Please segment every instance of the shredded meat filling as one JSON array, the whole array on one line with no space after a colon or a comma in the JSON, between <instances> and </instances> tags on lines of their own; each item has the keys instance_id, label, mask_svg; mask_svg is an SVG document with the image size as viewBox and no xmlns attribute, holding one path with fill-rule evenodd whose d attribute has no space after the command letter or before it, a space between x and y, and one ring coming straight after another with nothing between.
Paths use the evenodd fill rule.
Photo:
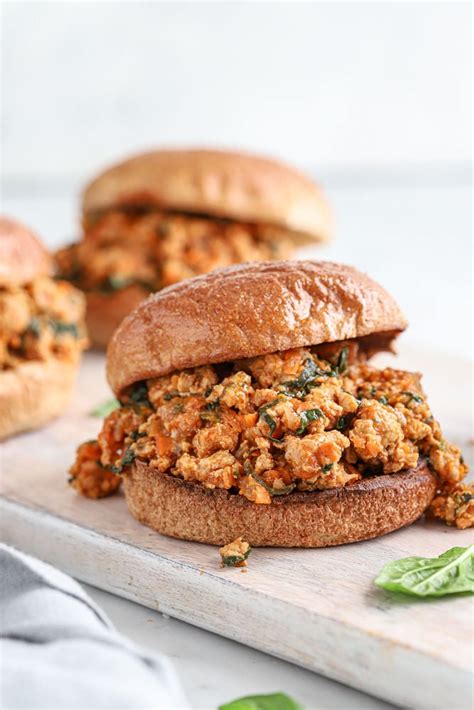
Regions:
<instances>
[{"instance_id":1,"label":"shredded meat filling","mask_svg":"<svg viewBox=\"0 0 474 710\"><path fill-rule=\"evenodd\" d=\"M460 482L468 472L459 450L444 440L438 423L434 420L421 387L419 374L386 368L381 370L367 364L362 350L353 343L342 343L324 347L324 359L318 347L297 349L215 366L205 366L138 383L123 396L121 406L106 418L95 449L90 448L90 458L81 449L72 471L73 485L87 495L95 497L91 487L80 482L83 477L91 478L90 460L108 474L111 469L121 474L136 457L156 468L157 475L166 473L199 483L208 488L223 488L259 504L270 504L274 495L285 495L294 490L322 490L350 485L367 475L393 473L416 467L420 456L428 459L439 480L439 488L431 513L458 527L468 527L474 523L474 494ZM99 486L97 495L104 495Z\"/></svg>"},{"instance_id":2,"label":"shredded meat filling","mask_svg":"<svg viewBox=\"0 0 474 710\"><path fill-rule=\"evenodd\" d=\"M186 278L236 263L287 258L291 254L292 246L287 234L271 226L235 222L223 219L155 211L136 210L132 211L110 210L97 217L94 222L83 225L85 233L82 241L60 250L56 256L57 267L61 276L81 287L84 291L97 290L105 293L115 291L133 284L141 286L146 290L155 291Z\"/></svg>"},{"instance_id":3,"label":"shredded meat filling","mask_svg":"<svg viewBox=\"0 0 474 710\"><path fill-rule=\"evenodd\" d=\"M22 362L32 360L43 360L54 357L66 360L76 357L78 351L82 350L87 343L83 321L85 305L83 295L67 282L55 281L48 277L40 277L25 285L0 288L0 371L16 367Z\"/></svg>"}]
</instances>

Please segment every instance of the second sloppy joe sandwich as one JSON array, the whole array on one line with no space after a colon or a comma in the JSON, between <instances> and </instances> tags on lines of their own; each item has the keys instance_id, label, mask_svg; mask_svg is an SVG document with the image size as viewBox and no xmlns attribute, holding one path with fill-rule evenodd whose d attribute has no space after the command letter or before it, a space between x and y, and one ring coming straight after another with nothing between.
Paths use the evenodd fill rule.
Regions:
<instances>
[{"instance_id":1,"label":"second sloppy joe sandwich","mask_svg":"<svg viewBox=\"0 0 474 710\"><path fill-rule=\"evenodd\" d=\"M84 321L85 304L83 295L69 283L52 280L52 258L33 230L17 221L5 216L0 216L0 440L27 430L42 426L63 412L72 396L81 354L87 343Z\"/></svg>"},{"instance_id":2,"label":"second sloppy joe sandwich","mask_svg":"<svg viewBox=\"0 0 474 710\"><path fill-rule=\"evenodd\" d=\"M121 482L132 515L164 535L221 545L241 535L252 545L320 547L376 537L415 521L427 509L450 524L468 528L474 520L473 494L461 482L468 471L457 448L445 440L421 387L419 374L370 365L372 354L389 349L407 323L392 297L374 281L351 267L325 262L280 262L236 266L172 286L150 297L123 321L108 347L107 378L121 405L106 418L97 440L81 445L71 472L73 487L88 497L100 497L116 490Z\"/></svg>"},{"instance_id":3,"label":"second sloppy joe sandwich","mask_svg":"<svg viewBox=\"0 0 474 710\"><path fill-rule=\"evenodd\" d=\"M184 279L236 263L287 258L292 255L296 244L328 240L333 226L325 195L312 180L285 164L259 156L226 151L194 149L190 150L156 150L141 154L114 165L96 177L85 189L82 204L83 235L80 241L61 250L57 255L57 267L60 275L85 291L87 302L87 325L93 344L104 346L125 315L151 293Z\"/></svg>"}]
</instances>

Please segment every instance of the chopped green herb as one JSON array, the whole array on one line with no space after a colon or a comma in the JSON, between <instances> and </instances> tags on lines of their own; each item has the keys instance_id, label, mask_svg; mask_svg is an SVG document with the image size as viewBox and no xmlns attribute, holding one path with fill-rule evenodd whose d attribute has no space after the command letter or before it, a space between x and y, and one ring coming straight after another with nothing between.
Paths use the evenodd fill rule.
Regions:
<instances>
[{"instance_id":1,"label":"chopped green herb","mask_svg":"<svg viewBox=\"0 0 474 710\"><path fill-rule=\"evenodd\" d=\"M259 476L255 472L252 466L248 460L244 464L244 471L246 475L250 475L253 479L273 496L284 495L289 493L296 487L296 483L290 484L281 488L276 489L270 486Z\"/></svg>"},{"instance_id":2,"label":"chopped green herb","mask_svg":"<svg viewBox=\"0 0 474 710\"><path fill-rule=\"evenodd\" d=\"M417 403L423 403L424 401L422 397L410 391L405 391L401 393L407 396L412 400Z\"/></svg>"},{"instance_id":3,"label":"chopped green herb","mask_svg":"<svg viewBox=\"0 0 474 710\"><path fill-rule=\"evenodd\" d=\"M133 276L114 275L110 275L100 284L100 291L104 293L113 293L124 289L130 286L135 285L139 286L146 290L153 290L153 284L139 279Z\"/></svg>"},{"instance_id":4,"label":"chopped green herb","mask_svg":"<svg viewBox=\"0 0 474 710\"><path fill-rule=\"evenodd\" d=\"M146 406L151 408L151 404L148 398L148 388L146 382L141 382L134 385L129 395L129 402L133 404L142 405Z\"/></svg>"},{"instance_id":5,"label":"chopped green herb","mask_svg":"<svg viewBox=\"0 0 474 710\"><path fill-rule=\"evenodd\" d=\"M303 434L311 422L312 422L323 416L323 414L321 410L317 408L313 409L306 410L300 413L300 425L296 431L296 434L299 435Z\"/></svg>"},{"instance_id":6,"label":"chopped green herb","mask_svg":"<svg viewBox=\"0 0 474 710\"><path fill-rule=\"evenodd\" d=\"M206 404L204 408L209 411L217 410L219 408L220 404L220 400L218 399L215 400Z\"/></svg>"},{"instance_id":7,"label":"chopped green herb","mask_svg":"<svg viewBox=\"0 0 474 710\"><path fill-rule=\"evenodd\" d=\"M79 335L79 331L77 325L74 323L66 323L62 321L50 319L49 323L55 335L59 335L70 334L77 338Z\"/></svg>"},{"instance_id":8,"label":"chopped green herb","mask_svg":"<svg viewBox=\"0 0 474 710\"><path fill-rule=\"evenodd\" d=\"M349 427L352 421L356 415L355 413L348 413L338 418L335 428L340 431L341 431Z\"/></svg>"},{"instance_id":9,"label":"chopped green herb","mask_svg":"<svg viewBox=\"0 0 474 710\"><path fill-rule=\"evenodd\" d=\"M115 398L112 398L99 405L88 413L93 417L104 418L120 406L120 402Z\"/></svg>"},{"instance_id":10,"label":"chopped green herb","mask_svg":"<svg viewBox=\"0 0 474 710\"><path fill-rule=\"evenodd\" d=\"M224 566L232 567L239 566L247 566L244 564L248 558L251 551L251 546L240 537L221 548L219 551Z\"/></svg>"},{"instance_id":11,"label":"chopped green herb","mask_svg":"<svg viewBox=\"0 0 474 710\"><path fill-rule=\"evenodd\" d=\"M249 696L240 698L226 704L219 706L218 710L302 710L301 706L290 697L283 693L274 693L276 694Z\"/></svg>"},{"instance_id":12,"label":"chopped green herb","mask_svg":"<svg viewBox=\"0 0 474 710\"><path fill-rule=\"evenodd\" d=\"M103 290L112 291L110 292L121 290L131 285L135 282L135 279L129 276L111 275L103 282L102 287Z\"/></svg>"},{"instance_id":13,"label":"chopped green herb","mask_svg":"<svg viewBox=\"0 0 474 710\"><path fill-rule=\"evenodd\" d=\"M222 560L224 566L236 566L247 559L250 553L249 549L244 555L227 556L223 557Z\"/></svg>"},{"instance_id":14,"label":"chopped green herb","mask_svg":"<svg viewBox=\"0 0 474 710\"><path fill-rule=\"evenodd\" d=\"M340 431L344 430L345 429L347 425L346 416L342 415L344 416L339 417L336 423L336 429Z\"/></svg>"},{"instance_id":15,"label":"chopped green herb","mask_svg":"<svg viewBox=\"0 0 474 710\"><path fill-rule=\"evenodd\" d=\"M386 396L384 395L383 395L378 398L378 400L379 402L384 405L388 405L388 400Z\"/></svg>"},{"instance_id":16,"label":"chopped green herb","mask_svg":"<svg viewBox=\"0 0 474 710\"><path fill-rule=\"evenodd\" d=\"M177 390L174 390L170 392L165 394L163 397L163 398L165 401L169 401L174 398L182 396Z\"/></svg>"},{"instance_id":17,"label":"chopped green herb","mask_svg":"<svg viewBox=\"0 0 474 710\"><path fill-rule=\"evenodd\" d=\"M376 585L387 590L422 597L439 597L451 594L467 592L474 593L474 543L468 547L454 547L435 558L409 557L390 562L384 566L382 570L375 580Z\"/></svg>"},{"instance_id":18,"label":"chopped green herb","mask_svg":"<svg viewBox=\"0 0 474 710\"><path fill-rule=\"evenodd\" d=\"M330 370L326 371L321 369L312 359L308 358L306 361L302 372L298 378L294 380L283 382L281 387L286 388L281 391L289 396L301 399L308 394L311 389L319 385L316 378L325 377L331 377L335 375L334 370Z\"/></svg>"},{"instance_id":19,"label":"chopped green herb","mask_svg":"<svg viewBox=\"0 0 474 710\"><path fill-rule=\"evenodd\" d=\"M333 467L334 463L330 463L325 465L321 468L322 473L325 474L329 472Z\"/></svg>"},{"instance_id":20,"label":"chopped green herb","mask_svg":"<svg viewBox=\"0 0 474 710\"><path fill-rule=\"evenodd\" d=\"M268 409L274 406L279 403L279 402L284 400L284 396L280 396L271 401L259 408L259 412L260 414L264 412Z\"/></svg>"},{"instance_id":21,"label":"chopped green herb","mask_svg":"<svg viewBox=\"0 0 474 710\"><path fill-rule=\"evenodd\" d=\"M41 333L41 324L39 319L35 317L33 317L30 321L27 328L27 331L36 337L39 337Z\"/></svg>"},{"instance_id":22,"label":"chopped green herb","mask_svg":"<svg viewBox=\"0 0 474 710\"><path fill-rule=\"evenodd\" d=\"M272 441L276 442L280 442L282 440L272 436L275 430L277 425L274 419L265 411L260 413L260 418L266 423L269 428L270 432L267 438L268 438Z\"/></svg>"},{"instance_id":23,"label":"chopped green herb","mask_svg":"<svg viewBox=\"0 0 474 710\"><path fill-rule=\"evenodd\" d=\"M132 431L129 435L129 438L134 442L138 439L143 437L147 435L146 434L145 432Z\"/></svg>"},{"instance_id":24,"label":"chopped green herb","mask_svg":"<svg viewBox=\"0 0 474 710\"><path fill-rule=\"evenodd\" d=\"M337 364L334 369L337 374L341 374L347 370L348 366L348 357L349 349L346 345L340 352Z\"/></svg>"},{"instance_id":25,"label":"chopped green herb","mask_svg":"<svg viewBox=\"0 0 474 710\"><path fill-rule=\"evenodd\" d=\"M109 468L113 473L117 474L121 474L126 467L133 463L135 459L136 455L134 451L129 447L128 447L120 462L117 466L115 465L110 466Z\"/></svg>"}]
</instances>

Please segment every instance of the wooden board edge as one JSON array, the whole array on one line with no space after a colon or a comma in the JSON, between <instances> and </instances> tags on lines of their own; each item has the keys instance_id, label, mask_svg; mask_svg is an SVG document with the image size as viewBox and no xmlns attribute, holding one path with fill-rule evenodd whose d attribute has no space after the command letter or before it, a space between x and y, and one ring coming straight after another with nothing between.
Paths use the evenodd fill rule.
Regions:
<instances>
[{"instance_id":1,"label":"wooden board edge","mask_svg":"<svg viewBox=\"0 0 474 710\"><path fill-rule=\"evenodd\" d=\"M265 605L265 594L235 585L232 596L227 593L229 581L124 542L0 496L0 516L2 541L53 564L79 580L191 624L226 637L298 665L360 690L405 707L428 709L454 707L458 710L472 706L472 674L424 654L315 613L309 614L302 609L272 598L272 606ZM277 646L284 649L275 652Z\"/></svg>"}]
</instances>

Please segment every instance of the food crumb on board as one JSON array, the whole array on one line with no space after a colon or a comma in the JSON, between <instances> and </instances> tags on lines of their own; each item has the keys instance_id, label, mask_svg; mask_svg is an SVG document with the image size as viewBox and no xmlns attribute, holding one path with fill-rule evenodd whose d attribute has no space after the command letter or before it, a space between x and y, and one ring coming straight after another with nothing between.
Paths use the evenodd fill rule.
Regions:
<instances>
[{"instance_id":1,"label":"food crumb on board","mask_svg":"<svg viewBox=\"0 0 474 710\"><path fill-rule=\"evenodd\" d=\"M219 549L222 562L222 566L237 567L247 567L247 559L251 551L249 543L243 540L242 537L238 537L238 538Z\"/></svg>"}]
</instances>

